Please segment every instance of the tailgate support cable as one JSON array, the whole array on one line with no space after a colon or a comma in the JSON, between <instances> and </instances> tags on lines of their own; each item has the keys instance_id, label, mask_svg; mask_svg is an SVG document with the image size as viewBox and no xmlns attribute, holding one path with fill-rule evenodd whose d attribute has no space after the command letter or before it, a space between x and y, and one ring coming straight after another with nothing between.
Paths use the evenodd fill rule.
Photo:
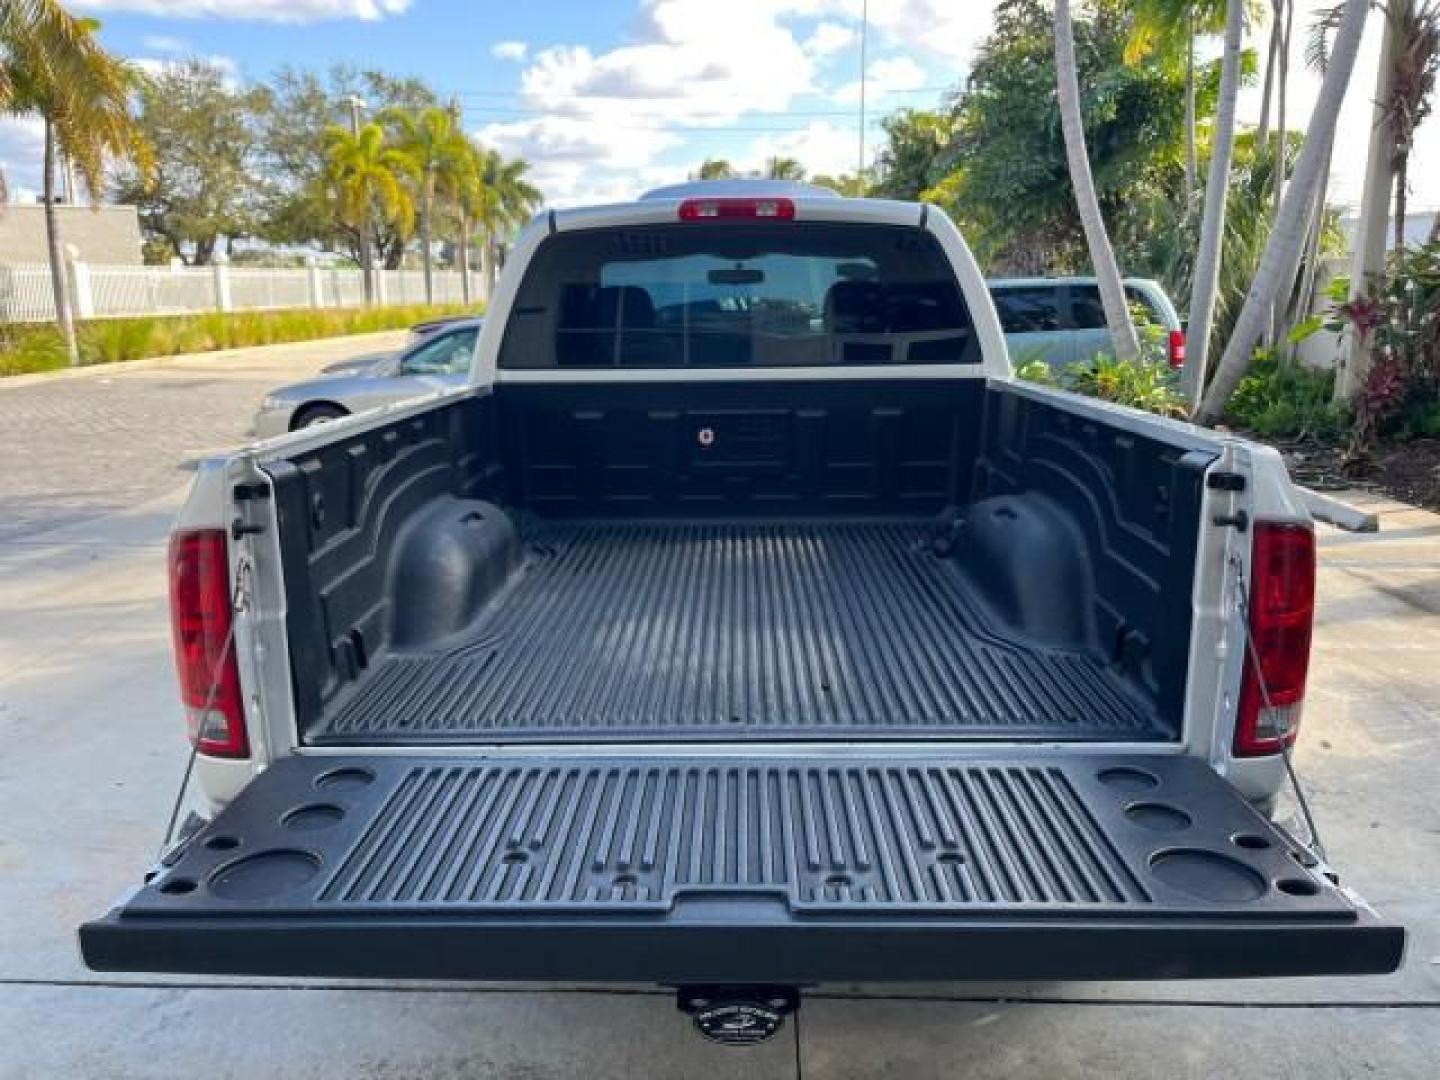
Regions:
<instances>
[{"instance_id":1,"label":"tailgate support cable","mask_svg":"<svg viewBox=\"0 0 1440 1080\"><path fill-rule=\"evenodd\" d=\"M178 790L172 805L160 850L158 861L164 865L173 853L169 851L174 838L179 815L191 781L199 747L192 743ZM210 674L210 685L201 715L209 714L219 687L221 666L225 663L234 645L236 619L232 617L223 643ZM249 605L249 583L250 564L243 556L237 563L235 569L235 586L231 602L232 616L245 612Z\"/></svg>"},{"instance_id":2,"label":"tailgate support cable","mask_svg":"<svg viewBox=\"0 0 1440 1080\"><path fill-rule=\"evenodd\" d=\"M1269 689L1251 629L1248 605L1248 593L1243 569L1238 559L1231 559L1236 571L1235 580L1236 603L1240 613L1248 658L1256 675L1258 687L1265 709L1273 708ZM1282 746L1281 756L1290 785L1293 791L1308 834L1309 844L1300 844L1282 828L1288 837L1299 846L1307 848L1322 863L1329 862L1308 800L1294 765L1291 745Z\"/></svg>"}]
</instances>

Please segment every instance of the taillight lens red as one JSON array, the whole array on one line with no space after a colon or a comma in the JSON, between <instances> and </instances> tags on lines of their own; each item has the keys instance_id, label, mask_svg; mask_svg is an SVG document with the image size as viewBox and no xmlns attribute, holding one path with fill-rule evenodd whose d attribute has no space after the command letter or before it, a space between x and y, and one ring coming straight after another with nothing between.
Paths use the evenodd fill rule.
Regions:
<instances>
[{"instance_id":1,"label":"taillight lens red","mask_svg":"<svg viewBox=\"0 0 1440 1080\"><path fill-rule=\"evenodd\" d=\"M714 197L683 200L679 205L678 218L683 221L732 220L749 219L792 220L796 214L793 201L787 198L765 198Z\"/></svg>"},{"instance_id":2,"label":"taillight lens red","mask_svg":"<svg viewBox=\"0 0 1440 1080\"><path fill-rule=\"evenodd\" d=\"M1173 369L1179 369L1184 366L1186 359L1186 336L1184 330L1173 330L1169 332L1167 354L1169 366Z\"/></svg>"},{"instance_id":3,"label":"taillight lens red","mask_svg":"<svg viewBox=\"0 0 1440 1080\"><path fill-rule=\"evenodd\" d=\"M1309 526L1260 522L1254 528L1249 601L1249 626L1254 648L1247 649L1239 703L1235 747L1237 757L1273 754L1294 743L1298 731L1309 663L1315 596L1315 540Z\"/></svg>"},{"instance_id":4,"label":"taillight lens red","mask_svg":"<svg viewBox=\"0 0 1440 1080\"><path fill-rule=\"evenodd\" d=\"M180 531L172 536L169 551L169 575L172 628L178 677L191 740L199 752L221 757L246 757L249 751L232 629L232 604L229 579L226 534L221 530Z\"/></svg>"}]
</instances>

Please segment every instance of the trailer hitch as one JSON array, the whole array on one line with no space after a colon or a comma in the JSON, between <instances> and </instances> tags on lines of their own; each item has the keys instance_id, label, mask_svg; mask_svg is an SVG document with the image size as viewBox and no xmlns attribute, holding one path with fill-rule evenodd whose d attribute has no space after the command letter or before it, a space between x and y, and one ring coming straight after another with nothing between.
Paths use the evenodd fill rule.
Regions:
<instances>
[{"instance_id":1,"label":"trailer hitch","mask_svg":"<svg viewBox=\"0 0 1440 1080\"><path fill-rule=\"evenodd\" d=\"M726 1045L747 1046L762 1043L777 1033L783 1026L785 1017L797 1011L800 1005L799 988L773 985L718 985L714 986L682 986L677 989L677 1007L691 1018L697 1030L709 1040Z\"/></svg>"}]
</instances>

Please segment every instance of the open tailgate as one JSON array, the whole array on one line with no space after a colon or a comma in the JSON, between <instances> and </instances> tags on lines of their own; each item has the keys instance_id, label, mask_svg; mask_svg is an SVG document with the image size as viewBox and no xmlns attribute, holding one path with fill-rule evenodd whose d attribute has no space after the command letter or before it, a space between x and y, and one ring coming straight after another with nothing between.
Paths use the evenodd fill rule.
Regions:
<instances>
[{"instance_id":1,"label":"open tailgate","mask_svg":"<svg viewBox=\"0 0 1440 1080\"><path fill-rule=\"evenodd\" d=\"M289 758L267 770L163 873L80 933L84 957L91 969L268 975L800 984L820 981L1179 978L1390 972L1400 964L1405 936L1305 865L1288 841L1211 770L1190 758L1088 754L971 758L811 755L760 757L428 757L357 755Z\"/></svg>"}]
</instances>

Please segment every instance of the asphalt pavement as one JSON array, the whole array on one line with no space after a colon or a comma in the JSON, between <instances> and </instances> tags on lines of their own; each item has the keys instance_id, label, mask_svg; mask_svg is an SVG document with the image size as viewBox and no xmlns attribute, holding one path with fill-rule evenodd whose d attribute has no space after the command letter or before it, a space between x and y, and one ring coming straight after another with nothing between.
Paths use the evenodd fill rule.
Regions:
<instances>
[{"instance_id":1,"label":"asphalt pavement","mask_svg":"<svg viewBox=\"0 0 1440 1080\"><path fill-rule=\"evenodd\" d=\"M1440 516L1371 498L1382 532L1365 538L1321 529L1320 615L1299 763L1333 860L1351 887L1412 931L1406 966L1393 977L1196 983L823 987L812 993L782 1036L755 1050L717 1048L694 1036L666 993L644 988L466 986L95 975L80 964L73 930L135 883L157 848L186 757L170 662L163 559L166 531L194 459L243 441L254 404L270 385L306 375L330 360L386 347L377 337L261 349L12 386L0 385L0 884L0 1077L576 1077L1247 1077L1427 1077L1440 1073L1440 799Z\"/></svg>"}]
</instances>

